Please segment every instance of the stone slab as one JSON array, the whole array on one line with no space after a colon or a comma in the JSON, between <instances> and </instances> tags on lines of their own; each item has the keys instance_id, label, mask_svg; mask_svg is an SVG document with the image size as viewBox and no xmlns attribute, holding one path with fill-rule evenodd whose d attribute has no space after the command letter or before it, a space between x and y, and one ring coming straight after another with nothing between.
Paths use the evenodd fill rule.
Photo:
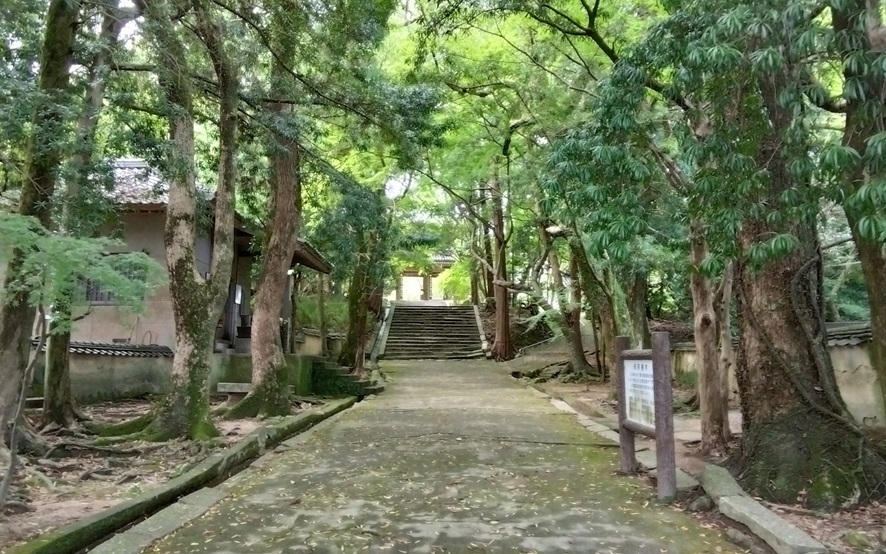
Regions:
<instances>
[{"instance_id":1,"label":"stone slab","mask_svg":"<svg viewBox=\"0 0 886 554\"><path fill-rule=\"evenodd\" d=\"M558 399L552 398L551 403L557 408L565 412L572 413L577 413L567 402Z\"/></svg>"},{"instance_id":2,"label":"stone slab","mask_svg":"<svg viewBox=\"0 0 886 554\"><path fill-rule=\"evenodd\" d=\"M206 488L197 491L181 499L176 503L169 506L128 530L113 537L90 551L93 554L140 554L155 541L173 532L184 524L197 518L209 510L212 506L227 496L225 492L213 488Z\"/></svg>"},{"instance_id":3,"label":"stone slab","mask_svg":"<svg viewBox=\"0 0 886 554\"><path fill-rule=\"evenodd\" d=\"M250 392L251 388L251 383L217 383L217 391L220 393L246 393Z\"/></svg>"},{"instance_id":4,"label":"stone slab","mask_svg":"<svg viewBox=\"0 0 886 554\"><path fill-rule=\"evenodd\" d=\"M699 477L701 483L707 494L717 503L722 497L737 496L748 496L726 468L712 464L707 464Z\"/></svg>"},{"instance_id":5,"label":"stone slab","mask_svg":"<svg viewBox=\"0 0 886 554\"><path fill-rule=\"evenodd\" d=\"M657 468L657 457L655 452L649 450L637 452L636 457L638 462L644 466L648 470L653 470Z\"/></svg>"},{"instance_id":6,"label":"stone slab","mask_svg":"<svg viewBox=\"0 0 886 554\"><path fill-rule=\"evenodd\" d=\"M699 487L700 483L690 475L677 467L676 472L676 484L678 493L690 491ZM657 479L657 469L649 472L651 476Z\"/></svg>"},{"instance_id":7,"label":"stone slab","mask_svg":"<svg viewBox=\"0 0 886 554\"><path fill-rule=\"evenodd\" d=\"M723 515L748 527L752 532L763 540L778 554L795 554L828 553L827 549L798 528L780 518L780 517L748 496L726 496L720 498L719 509Z\"/></svg>"}]
</instances>

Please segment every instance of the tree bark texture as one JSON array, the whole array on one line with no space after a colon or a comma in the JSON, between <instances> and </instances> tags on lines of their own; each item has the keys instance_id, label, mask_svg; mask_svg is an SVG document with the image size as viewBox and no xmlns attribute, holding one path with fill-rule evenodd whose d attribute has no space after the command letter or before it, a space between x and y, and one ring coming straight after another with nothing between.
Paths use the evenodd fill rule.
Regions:
<instances>
[{"instance_id":1,"label":"tree bark texture","mask_svg":"<svg viewBox=\"0 0 886 554\"><path fill-rule=\"evenodd\" d=\"M288 273L297 248L301 214L299 209L301 193L300 166L300 154L298 142L289 130L282 130L289 126L286 118L292 115L292 104L274 103L267 107L278 122L267 152L271 167L270 189L271 203L269 208L270 220L267 228L253 308L251 356L252 366L252 389L241 402L230 410L226 417L234 418L283 415L290 414L287 366L282 347L280 333L281 302L288 282ZM271 95L276 98L285 95L285 70L279 61L275 61L271 79ZM287 45L280 49L285 60L291 58L291 48Z\"/></svg>"},{"instance_id":2,"label":"tree bark texture","mask_svg":"<svg viewBox=\"0 0 886 554\"><path fill-rule=\"evenodd\" d=\"M867 156L868 140L886 127L886 82L881 71L869 69L868 65L876 62L877 54L871 47L868 26L874 23L867 21L867 9L878 14L880 2L872 0L852 0L845 3L845 11L832 7L833 28L837 35L839 52L844 59L855 58L852 63L844 63L844 76L849 81L860 84L864 94L857 94L847 101L846 123L842 140L843 145L853 148L863 157ZM883 403L886 407L886 278L886 249L877 241L859 233L859 222L867 216L875 215L876 208L854 197L868 179L884 177L882 162L859 162L854 168L846 172L843 208L848 220L865 279L871 314L872 339L868 347L872 366L878 375ZM858 63L858 55L865 61Z\"/></svg>"},{"instance_id":3,"label":"tree bark texture","mask_svg":"<svg viewBox=\"0 0 886 554\"><path fill-rule=\"evenodd\" d=\"M725 268L719 289L717 311L719 362L719 371L722 403L723 421L723 434L727 442L732 436L729 418L729 400L731 396L730 383L730 375L733 364L733 347L732 342L733 336L731 323L732 306L734 294L734 262L730 261Z\"/></svg>"},{"instance_id":4,"label":"tree bark texture","mask_svg":"<svg viewBox=\"0 0 886 554\"><path fill-rule=\"evenodd\" d=\"M490 181L489 199L491 206L492 221L491 226L495 241L494 250L494 262L495 278L493 284L495 300L495 320L496 324L494 341L491 351L492 357L497 361L503 361L513 358L514 350L511 338L510 319L509 292L505 285L494 283L502 283L507 282L507 240L503 207L503 197L498 175L497 163L493 161L493 169Z\"/></svg>"},{"instance_id":5,"label":"tree bark texture","mask_svg":"<svg viewBox=\"0 0 886 554\"><path fill-rule=\"evenodd\" d=\"M701 414L701 451L705 454L724 454L727 450L727 440L724 435L723 406L726 402L722 395L722 385L720 375L720 362L718 352L718 338L716 313L714 307L714 292L711 280L701 273L700 268L702 263L709 254L701 223L694 221L690 226L691 272L690 285L693 302L694 338L697 360L699 405Z\"/></svg>"},{"instance_id":6,"label":"tree bark texture","mask_svg":"<svg viewBox=\"0 0 886 554\"><path fill-rule=\"evenodd\" d=\"M43 406L41 417L40 426L56 425L65 428L69 428L75 425L78 419L72 394L69 369L70 361L70 346L71 336L69 330L53 334L50 328L50 335L47 340L46 349L45 372ZM57 311L70 311L70 306L64 307L56 305Z\"/></svg>"},{"instance_id":7,"label":"tree bark texture","mask_svg":"<svg viewBox=\"0 0 886 554\"><path fill-rule=\"evenodd\" d=\"M26 173L21 192L18 213L34 217L46 228L50 226L51 200L55 188L61 160L67 121L64 115L64 95L69 86L70 67L74 50L76 29L79 22L80 2L66 0L52 0L49 5L43 42L38 83L41 98L32 117L32 132L28 146ZM31 338L36 310L30 303L28 291L21 288L10 294L12 284L25 276L20 274L26 253L14 248L8 265L4 283L4 294L0 308L0 359L2 363L2 377L0 381L0 415L3 419L3 442L8 445L7 424L15 415L18 400L31 349Z\"/></svg>"},{"instance_id":8,"label":"tree bark texture","mask_svg":"<svg viewBox=\"0 0 886 554\"><path fill-rule=\"evenodd\" d=\"M651 336L647 316L647 307L646 300L648 287L646 271L636 271L631 277L631 283L627 293L627 298L628 308L633 335L637 338L637 347L645 348L651 346Z\"/></svg>"},{"instance_id":9,"label":"tree bark texture","mask_svg":"<svg viewBox=\"0 0 886 554\"><path fill-rule=\"evenodd\" d=\"M617 366L614 346L616 336L620 335L612 296L607 290L603 280L598 277L582 244L579 236L576 232L569 240L571 254L576 260L584 295L600 324L599 336L600 340L595 342L596 351L604 353L601 357L605 365L605 370L601 367L601 373L608 373L610 380L610 392L613 398L617 398L617 385L621 370Z\"/></svg>"},{"instance_id":10,"label":"tree bark texture","mask_svg":"<svg viewBox=\"0 0 886 554\"><path fill-rule=\"evenodd\" d=\"M367 286L370 258L367 231L362 231L360 235L359 246L354 272L349 285L348 296L348 318L349 326L347 335L338 360L339 365L354 368L356 373L362 371L362 360L358 360L361 349L360 345L364 340L368 307L366 305L364 292Z\"/></svg>"},{"instance_id":11,"label":"tree bark texture","mask_svg":"<svg viewBox=\"0 0 886 554\"><path fill-rule=\"evenodd\" d=\"M570 256L570 274L571 278L570 289L570 305L566 315L566 320L571 338L570 342L573 361L576 371L590 372L590 366L585 355L585 348L581 322L581 312L582 298L580 277L580 273L578 269L578 261L572 256Z\"/></svg>"},{"instance_id":12,"label":"tree bark texture","mask_svg":"<svg viewBox=\"0 0 886 554\"><path fill-rule=\"evenodd\" d=\"M225 53L220 29L214 23L207 7L198 1L194 3L198 33L206 45L218 79L220 95L218 180L215 199L213 246L210 279L206 280L197 271L195 251L196 227L196 192L194 158L193 100L186 52L171 15L171 8L166 2L147 2L145 6L146 28L159 63L160 78L171 113L169 117L171 148L168 170L170 185L165 231L166 256L176 333L175 353L169 392L156 408L153 433L156 438L186 437L194 439L205 439L217 434L209 415L209 396L208 377L216 324L223 310L229 288L233 257L234 201L238 90L236 71Z\"/></svg>"},{"instance_id":13,"label":"tree bark texture","mask_svg":"<svg viewBox=\"0 0 886 554\"><path fill-rule=\"evenodd\" d=\"M826 348L821 285L821 263L814 220L791 217L780 223L762 218L747 218L739 234L740 253L745 254L754 243L780 233L791 233L799 243L790 253L768 262L760 269L743 260L736 269L736 285L739 300L740 332L736 374L740 391L743 420L742 449L740 460L741 482L753 493L777 502L799 502L817 508L834 508L854 499L863 501L886 492L886 461L866 444L840 396ZM779 206L783 193L794 185L787 163L784 138L792 115L779 106L776 99L783 85L780 76L760 78L760 89L771 126L761 141L757 156L758 165L768 169L768 184L756 200Z\"/></svg>"},{"instance_id":14,"label":"tree bark texture","mask_svg":"<svg viewBox=\"0 0 886 554\"><path fill-rule=\"evenodd\" d=\"M97 232L92 218L80 217L77 207L83 186L87 182L95 147L95 136L98 120L102 110L110 68L111 54L116 45L120 31L128 19L120 14L115 3L106 8L99 36L99 46L90 67L88 84L75 135L74 151L69 164L72 176L65 189L65 204L62 217L63 225L62 232L73 236L92 237ZM67 351L70 345L73 296L75 289L72 283L65 291L66 297L58 300L53 308L55 320L64 322L62 328L48 338L43 410L41 416L41 426L53 425L69 427L75 424L78 414L70 387L70 357Z\"/></svg>"}]
</instances>

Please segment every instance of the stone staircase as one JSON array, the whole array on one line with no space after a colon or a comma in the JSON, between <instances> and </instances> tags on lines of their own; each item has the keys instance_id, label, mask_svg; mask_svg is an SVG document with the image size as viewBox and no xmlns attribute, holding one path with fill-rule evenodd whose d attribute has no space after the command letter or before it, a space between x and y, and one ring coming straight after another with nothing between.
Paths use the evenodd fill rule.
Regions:
<instances>
[{"instance_id":1,"label":"stone staircase","mask_svg":"<svg viewBox=\"0 0 886 554\"><path fill-rule=\"evenodd\" d=\"M486 345L482 338L475 307L471 305L448 306L431 303L419 303L401 304L397 303L392 306L393 311L388 329L383 330L382 344L380 358L387 359L458 359L484 357L486 353Z\"/></svg>"}]
</instances>

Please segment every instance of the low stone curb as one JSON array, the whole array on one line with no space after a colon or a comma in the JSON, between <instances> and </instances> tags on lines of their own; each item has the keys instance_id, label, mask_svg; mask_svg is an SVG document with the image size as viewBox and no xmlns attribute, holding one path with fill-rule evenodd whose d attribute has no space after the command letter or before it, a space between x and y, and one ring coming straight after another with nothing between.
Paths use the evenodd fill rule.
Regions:
<instances>
[{"instance_id":1,"label":"low stone curb","mask_svg":"<svg viewBox=\"0 0 886 554\"><path fill-rule=\"evenodd\" d=\"M36 539L7 550L7 554L71 554L85 549L118 530L175 502L180 498L200 489L214 480L227 477L236 469L250 462L265 450L281 442L291 436L352 406L356 401L355 396L333 401L319 408L294 416L286 417L257 429L235 445L221 452L215 453L184 474L150 491L86 518L61 527Z\"/></svg>"},{"instance_id":2,"label":"low stone curb","mask_svg":"<svg viewBox=\"0 0 886 554\"><path fill-rule=\"evenodd\" d=\"M708 463L698 481L682 470L677 469L677 488L681 493L701 486L707 495L711 497L722 514L728 518L744 525L765 542L778 554L804 554L827 553L827 548L795 526L784 520L748 495L735 480L727 469ZM581 423L596 433L618 443L617 425L613 430L613 422L604 416L596 409L584 402L567 395L556 398L539 385L530 384L531 389L544 396L561 402L579 414L580 423L584 420L591 423ZM645 448L638 448L636 458L653 475L657 465L655 453Z\"/></svg>"},{"instance_id":3,"label":"low stone curb","mask_svg":"<svg viewBox=\"0 0 886 554\"><path fill-rule=\"evenodd\" d=\"M745 525L748 529L765 542L778 554L798 554L827 553L828 549L800 529L779 517L776 513L770 510L749 496L740 486L726 469L709 463L700 477L705 492L712 498L722 514L728 518Z\"/></svg>"},{"instance_id":4,"label":"low stone curb","mask_svg":"<svg viewBox=\"0 0 886 554\"><path fill-rule=\"evenodd\" d=\"M184 524L201 516L217 503L227 496L224 492L214 488L204 488L182 498L126 531L118 534L95 548L90 550L90 554L108 554L141 553L155 541L175 531Z\"/></svg>"}]
</instances>

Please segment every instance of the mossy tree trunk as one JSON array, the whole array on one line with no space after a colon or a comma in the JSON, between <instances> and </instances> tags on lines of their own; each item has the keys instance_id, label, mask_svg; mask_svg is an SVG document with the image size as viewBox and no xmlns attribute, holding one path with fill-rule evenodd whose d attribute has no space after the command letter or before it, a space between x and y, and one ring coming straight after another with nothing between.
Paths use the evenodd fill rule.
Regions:
<instances>
[{"instance_id":1,"label":"mossy tree trunk","mask_svg":"<svg viewBox=\"0 0 886 554\"><path fill-rule=\"evenodd\" d=\"M166 2L147 2L145 6L146 34L151 40L170 113L169 118L171 145L167 169L170 185L165 231L165 246L176 332L175 354L169 393L158 403L150 432L154 438L182 437L204 439L217 434L209 415L209 395L208 378L216 325L224 307L230 284L233 256L235 161L237 134L238 81L235 68L225 51L222 34L204 3L194 2L197 33L206 45L219 83L220 102L219 115L219 164L215 203L212 258L209 280L203 278L197 270L195 251L196 227L196 192L194 158L194 134L191 77L185 49L174 22L172 6Z\"/></svg>"},{"instance_id":2,"label":"mossy tree trunk","mask_svg":"<svg viewBox=\"0 0 886 554\"><path fill-rule=\"evenodd\" d=\"M18 213L35 217L44 227L50 228L51 201L55 188L66 136L65 95L70 83L70 72L81 5L78 1L52 0L48 7L38 80L38 101L33 115L31 136L27 148L27 163L20 196ZM19 280L28 277L20 273L26 252L16 249L12 252L4 280L4 301L0 307L0 358L2 365L0 376L0 415L3 427L1 444L8 444L8 424L16 418L19 396L27 383L23 383L31 349L31 337L36 311L25 287L11 287Z\"/></svg>"},{"instance_id":3,"label":"mossy tree trunk","mask_svg":"<svg viewBox=\"0 0 886 554\"><path fill-rule=\"evenodd\" d=\"M886 248L872 236L862 234L858 224L863 220L876 215L878 206L868 198L859 197L858 193L866 183L884 176L882 156L872 155L868 149L869 139L886 128L886 81L883 70L871 66L884 56L872 47L870 33L872 28L886 34L880 17L880 0L851 0L840 4L845 9L838 9L836 2L832 6L832 25L837 35L838 49L844 61L843 70L846 81L861 87L860 91L846 96L846 122L841 143L857 151L860 156L858 163L846 171L843 198L843 204L864 276L870 304L872 339L868 346L872 366L878 374L884 406L886 404L886 278Z\"/></svg>"},{"instance_id":4,"label":"mossy tree trunk","mask_svg":"<svg viewBox=\"0 0 886 554\"><path fill-rule=\"evenodd\" d=\"M266 152L271 166L270 184L270 220L267 227L253 307L251 359L252 363L251 390L239 404L231 408L226 416L231 418L244 417L285 415L291 413L287 367L280 336L281 303L288 281L288 274L297 248L300 225L301 182L300 175L300 151L294 129L292 104L276 102L268 104L267 108L274 118L274 130ZM271 76L271 98L285 98L288 83L286 70L279 59L275 59ZM292 58L291 41L278 39L276 49L283 60ZM280 29L284 24L278 20L271 28Z\"/></svg>"},{"instance_id":5,"label":"mossy tree trunk","mask_svg":"<svg viewBox=\"0 0 886 554\"><path fill-rule=\"evenodd\" d=\"M744 259L737 267L736 280L739 301L740 333L736 373L741 397L743 421L742 449L739 461L741 482L754 494L782 503L801 503L818 508L835 508L846 502L880 496L886 491L886 461L863 438L842 400L826 348L821 283L821 254L818 248L814 218L786 217L776 218L748 218L739 233L740 252L745 256L751 246L763 238L790 232L798 240L792 251L757 268ZM785 138L793 115L778 105L777 99L784 84L779 76L760 78L762 98L771 125L762 138L756 158L760 167L767 167L769 179L755 201L786 209L781 203L787 190L797 185L789 172Z\"/></svg>"},{"instance_id":6,"label":"mossy tree trunk","mask_svg":"<svg viewBox=\"0 0 886 554\"><path fill-rule=\"evenodd\" d=\"M356 373L363 373L363 361L368 305L367 289L371 269L370 248L367 231L361 231L358 240L359 244L354 272L351 278L348 291L348 318L349 326L345 341L338 359L338 364L353 368Z\"/></svg>"},{"instance_id":7,"label":"mossy tree trunk","mask_svg":"<svg viewBox=\"0 0 886 554\"><path fill-rule=\"evenodd\" d=\"M78 415L74 402L71 387L69 365L70 367L70 345L71 337L69 329L54 334L50 327L46 348L45 372L43 406L40 423L41 428L53 425L65 428L73 427L78 422ZM55 307L57 311L70 313L70 304L57 303Z\"/></svg>"},{"instance_id":8,"label":"mossy tree trunk","mask_svg":"<svg viewBox=\"0 0 886 554\"><path fill-rule=\"evenodd\" d=\"M710 279L701 273L701 264L709 254L701 223L694 220L690 226L690 258L691 266L690 287L693 303L694 340L697 359L698 381L698 394L701 417L701 451L705 454L724 454L727 449L727 438L724 433L724 412L722 408L726 400L722 396L718 350L718 338L716 313L714 307L714 290Z\"/></svg>"},{"instance_id":9,"label":"mossy tree trunk","mask_svg":"<svg viewBox=\"0 0 886 554\"><path fill-rule=\"evenodd\" d=\"M615 310L614 301L603 280L597 274L591 263L577 232L573 232L569 238L570 252L575 258L584 295L598 319L600 324L599 336L600 340L595 342L596 350L603 353L602 359L606 367L601 369L601 373L609 373L610 383L610 393L613 398L617 398L617 380L620 375L620 371L615 362L615 353L614 349L615 337L619 335L618 319Z\"/></svg>"},{"instance_id":10,"label":"mossy tree trunk","mask_svg":"<svg viewBox=\"0 0 886 554\"><path fill-rule=\"evenodd\" d=\"M627 299L628 309L633 336L637 338L637 347L647 347L651 346L651 336L647 314L647 299L648 285L646 271L634 271L630 278L630 285L627 291Z\"/></svg>"},{"instance_id":11,"label":"mossy tree trunk","mask_svg":"<svg viewBox=\"0 0 886 554\"><path fill-rule=\"evenodd\" d=\"M81 194L88 179L95 148L95 136L98 120L104 104L105 93L110 67L111 55L123 25L133 17L125 15L113 4L106 6L99 37L99 46L89 70L89 80L76 130L74 145L75 150L69 163L72 177L68 182L65 191L61 232L77 236L94 236L96 232L95 221L102 219L89 214L84 215L80 209ZM53 305L53 318L60 325L48 338L43 410L41 416L41 426L71 427L82 417L74 402L70 386L70 357L68 351L71 339L72 314L71 309L74 302L75 283L70 283L60 299Z\"/></svg>"},{"instance_id":12,"label":"mossy tree trunk","mask_svg":"<svg viewBox=\"0 0 886 554\"><path fill-rule=\"evenodd\" d=\"M570 273L571 277L570 290L570 303L565 315L569 333L573 364L576 371L590 373L590 366L585 355L585 348L581 322L581 308L582 298L580 277L577 260L570 256Z\"/></svg>"}]
</instances>

